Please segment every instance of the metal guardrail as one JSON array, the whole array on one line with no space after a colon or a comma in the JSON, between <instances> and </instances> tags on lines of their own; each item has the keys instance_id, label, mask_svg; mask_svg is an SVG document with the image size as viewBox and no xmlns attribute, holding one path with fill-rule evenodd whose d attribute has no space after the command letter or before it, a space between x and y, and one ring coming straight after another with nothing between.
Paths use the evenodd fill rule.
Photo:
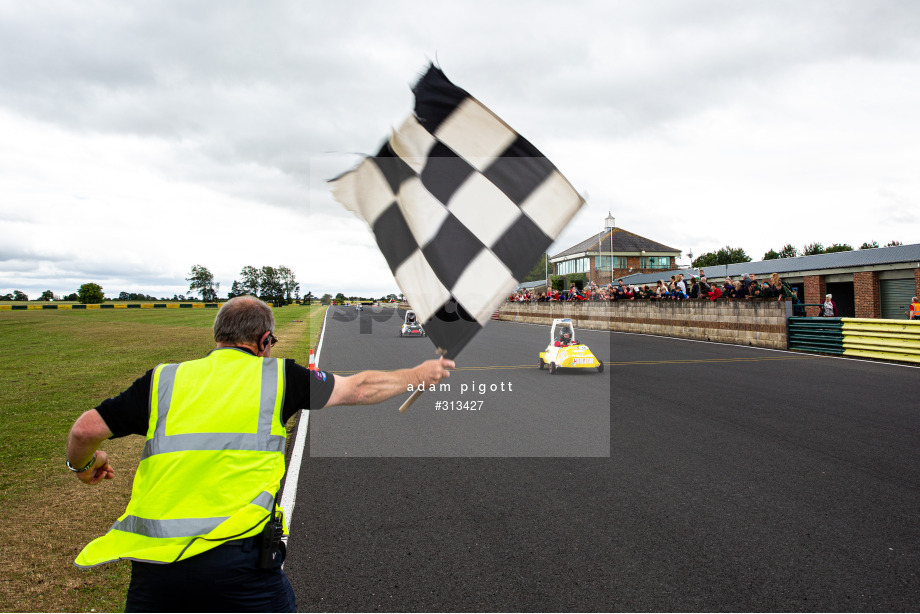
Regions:
<instances>
[{"instance_id":1,"label":"metal guardrail","mask_svg":"<svg viewBox=\"0 0 920 614\"><path fill-rule=\"evenodd\" d=\"M792 350L906 362L920 363L920 321L911 321L856 318L790 317L788 321L788 348Z\"/></svg>"},{"instance_id":2,"label":"metal guardrail","mask_svg":"<svg viewBox=\"0 0 920 614\"><path fill-rule=\"evenodd\" d=\"M843 354L844 349L843 344L844 336L842 318L808 317L789 317L788 321L789 349L793 350L835 354Z\"/></svg>"},{"instance_id":3,"label":"metal guardrail","mask_svg":"<svg viewBox=\"0 0 920 614\"><path fill-rule=\"evenodd\" d=\"M859 318L843 318L844 345L844 355L920 363L920 321L882 320Z\"/></svg>"},{"instance_id":4,"label":"metal guardrail","mask_svg":"<svg viewBox=\"0 0 920 614\"><path fill-rule=\"evenodd\" d=\"M65 310L126 309L145 309L172 308L212 309L221 307L224 302L214 303L116 303L106 302L95 304L40 304L0 305L0 311Z\"/></svg>"}]
</instances>

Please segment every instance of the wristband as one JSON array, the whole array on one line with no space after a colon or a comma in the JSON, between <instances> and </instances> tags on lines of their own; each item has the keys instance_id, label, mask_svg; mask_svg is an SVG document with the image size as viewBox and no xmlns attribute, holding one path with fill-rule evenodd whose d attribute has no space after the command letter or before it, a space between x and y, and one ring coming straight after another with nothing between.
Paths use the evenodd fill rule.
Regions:
<instances>
[{"instance_id":1,"label":"wristband","mask_svg":"<svg viewBox=\"0 0 920 614\"><path fill-rule=\"evenodd\" d=\"M69 459L65 461L68 469L73 472L80 473L84 472L92 468L96 460L96 453L94 452L93 456L87 464L81 468L76 468L69 463Z\"/></svg>"}]
</instances>

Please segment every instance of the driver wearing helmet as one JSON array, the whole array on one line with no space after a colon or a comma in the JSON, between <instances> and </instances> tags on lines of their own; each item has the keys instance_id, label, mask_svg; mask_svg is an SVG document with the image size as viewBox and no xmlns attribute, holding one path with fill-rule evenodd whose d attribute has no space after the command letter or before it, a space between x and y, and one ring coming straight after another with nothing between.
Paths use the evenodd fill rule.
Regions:
<instances>
[{"instance_id":1,"label":"driver wearing helmet","mask_svg":"<svg viewBox=\"0 0 920 614\"><path fill-rule=\"evenodd\" d=\"M567 327L563 327L560 331L559 338L556 342L556 347L562 347L574 344L575 342L573 338L571 328Z\"/></svg>"}]
</instances>

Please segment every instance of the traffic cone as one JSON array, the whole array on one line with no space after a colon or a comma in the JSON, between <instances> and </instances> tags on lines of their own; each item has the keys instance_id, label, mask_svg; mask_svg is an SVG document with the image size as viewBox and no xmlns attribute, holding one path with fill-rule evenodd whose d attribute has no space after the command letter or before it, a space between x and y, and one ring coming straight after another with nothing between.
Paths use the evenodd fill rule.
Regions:
<instances>
[{"instance_id":1,"label":"traffic cone","mask_svg":"<svg viewBox=\"0 0 920 614\"><path fill-rule=\"evenodd\" d=\"M317 369L315 361L315 357L314 350L310 348L309 359L309 364L308 368L309 370L316 371Z\"/></svg>"}]
</instances>

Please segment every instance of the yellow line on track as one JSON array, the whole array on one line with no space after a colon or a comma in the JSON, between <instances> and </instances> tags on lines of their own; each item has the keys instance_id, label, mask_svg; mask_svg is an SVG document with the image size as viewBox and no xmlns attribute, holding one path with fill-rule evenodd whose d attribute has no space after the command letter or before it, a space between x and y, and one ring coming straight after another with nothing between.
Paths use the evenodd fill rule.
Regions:
<instances>
[{"instance_id":1,"label":"yellow line on track","mask_svg":"<svg viewBox=\"0 0 920 614\"><path fill-rule=\"evenodd\" d=\"M675 364L733 363L796 360L808 360L822 357L821 356L795 356L773 357L743 358L708 359L667 360L653 361L621 361L617 362L607 361L602 364L606 366L658 365ZM455 372L527 369L537 369L537 365L530 364L526 365L502 365L461 367L451 370ZM337 374L348 375L357 373L360 371L332 371ZM381 371L394 371L394 369L373 369Z\"/></svg>"}]
</instances>

